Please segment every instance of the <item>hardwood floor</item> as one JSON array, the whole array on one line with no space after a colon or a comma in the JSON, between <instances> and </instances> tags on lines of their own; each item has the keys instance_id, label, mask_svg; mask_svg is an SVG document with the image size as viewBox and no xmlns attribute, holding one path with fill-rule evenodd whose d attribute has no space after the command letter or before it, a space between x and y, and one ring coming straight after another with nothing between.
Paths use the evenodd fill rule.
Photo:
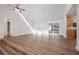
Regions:
<instances>
[{"instance_id":1,"label":"hardwood floor","mask_svg":"<svg viewBox=\"0 0 79 59\"><path fill-rule=\"evenodd\" d=\"M1 40L0 43L0 54L2 55L6 54L4 55L9 55L7 54L12 55L79 55L79 54L75 49L75 40L69 40L65 38L62 36L48 36L44 35L40 36L36 35L22 35L24 36L11 37L7 37L3 39L5 40Z\"/></svg>"}]
</instances>

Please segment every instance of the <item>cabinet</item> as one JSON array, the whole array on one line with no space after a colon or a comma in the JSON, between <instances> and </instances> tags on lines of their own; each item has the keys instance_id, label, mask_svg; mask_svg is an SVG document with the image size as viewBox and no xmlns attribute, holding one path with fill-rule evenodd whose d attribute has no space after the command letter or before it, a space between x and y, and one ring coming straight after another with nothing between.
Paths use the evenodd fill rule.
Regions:
<instances>
[{"instance_id":1,"label":"cabinet","mask_svg":"<svg viewBox=\"0 0 79 59\"><path fill-rule=\"evenodd\" d=\"M76 27L73 26L74 22L72 21L74 20L73 17L69 16L67 18L67 39L73 40L71 39L76 39Z\"/></svg>"},{"instance_id":2,"label":"cabinet","mask_svg":"<svg viewBox=\"0 0 79 59\"><path fill-rule=\"evenodd\" d=\"M70 16L68 16L67 19L67 25L68 27L73 26L73 18Z\"/></svg>"},{"instance_id":3,"label":"cabinet","mask_svg":"<svg viewBox=\"0 0 79 59\"><path fill-rule=\"evenodd\" d=\"M72 30L67 30L67 38L72 40L75 39L76 39L76 30L74 30L70 29Z\"/></svg>"}]
</instances>

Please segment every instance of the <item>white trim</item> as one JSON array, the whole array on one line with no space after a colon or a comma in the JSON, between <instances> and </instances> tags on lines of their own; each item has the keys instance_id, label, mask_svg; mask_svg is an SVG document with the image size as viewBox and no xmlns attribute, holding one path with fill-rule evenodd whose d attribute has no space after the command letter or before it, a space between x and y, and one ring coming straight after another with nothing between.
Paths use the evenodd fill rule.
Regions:
<instances>
[{"instance_id":1,"label":"white trim","mask_svg":"<svg viewBox=\"0 0 79 59\"><path fill-rule=\"evenodd\" d=\"M16 34L16 33L10 36L15 36L13 37L18 36L25 35L32 34L32 32L28 32L30 33L18 34Z\"/></svg>"},{"instance_id":2,"label":"white trim","mask_svg":"<svg viewBox=\"0 0 79 59\"><path fill-rule=\"evenodd\" d=\"M76 49L79 53L79 46L76 46Z\"/></svg>"}]
</instances>

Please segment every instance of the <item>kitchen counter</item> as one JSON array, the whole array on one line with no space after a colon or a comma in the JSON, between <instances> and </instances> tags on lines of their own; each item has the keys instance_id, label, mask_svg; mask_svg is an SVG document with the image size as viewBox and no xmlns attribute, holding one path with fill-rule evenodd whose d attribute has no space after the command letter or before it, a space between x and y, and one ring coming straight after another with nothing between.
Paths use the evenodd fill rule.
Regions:
<instances>
[{"instance_id":1,"label":"kitchen counter","mask_svg":"<svg viewBox=\"0 0 79 59\"><path fill-rule=\"evenodd\" d=\"M78 28L74 27L68 27L67 31L68 30L76 30Z\"/></svg>"}]
</instances>

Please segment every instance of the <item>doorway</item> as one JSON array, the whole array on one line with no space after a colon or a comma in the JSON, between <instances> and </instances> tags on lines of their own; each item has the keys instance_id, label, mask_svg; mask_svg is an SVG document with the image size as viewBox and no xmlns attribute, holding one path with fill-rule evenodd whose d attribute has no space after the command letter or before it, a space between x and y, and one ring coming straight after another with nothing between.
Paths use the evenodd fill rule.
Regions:
<instances>
[{"instance_id":1,"label":"doorway","mask_svg":"<svg viewBox=\"0 0 79 59\"><path fill-rule=\"evenodd\" d=\"M11 36L11 22L9 18L5 17L4 22L4 37L9 36Z\"/></svg>"}]
</instances>

